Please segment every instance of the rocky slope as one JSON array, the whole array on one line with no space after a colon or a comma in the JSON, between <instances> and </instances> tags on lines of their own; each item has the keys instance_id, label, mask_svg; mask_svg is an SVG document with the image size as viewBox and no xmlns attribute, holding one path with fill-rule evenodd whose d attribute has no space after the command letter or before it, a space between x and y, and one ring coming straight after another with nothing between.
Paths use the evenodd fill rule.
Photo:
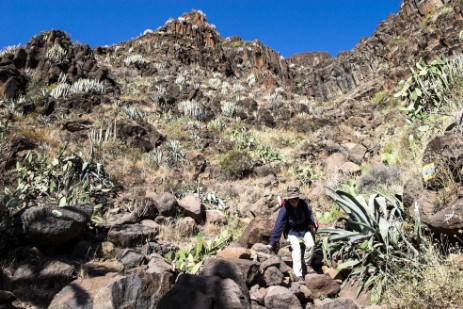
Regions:
<instances>
[{"instance_id":1,"label":"rocky slope","mask_svg":"<svg viewBox=\"0 0 463 309\"><path fill-rule=\"evenodd\" d=\"M91 48L73 42L64 31L43 31L24 46L0 52L0 167L1 207L0 246L2 253L0 306L67 308L305 308L355 308L369 305L370 294L355 298L356 282L341 289L332 264L318 252L314 263L317 273L308 274L303 282L295 282L288 247L283 246L278 255L264 247L278 210L280 195L288 185L300 185L321 218L331 209L324 193L324 186L335 186L359 176L359 188L367 192L380 185L405 186L404 204L413 218L413 205L423 205L421 217L431 230L451 236L461 233L462 218L448 215L462 206L458 191L449 192L448 178L425 184L406 174L407 166L383 166L382 153L410 146L409 135L420 128L404 129L406 142L398 132L404 126L405 116L397 112L398 101L392 95L399 80L410 76L410 69L420 58L455 57L462 55L463 3L455 0L404 0L398 14L389 16L370 38L361 39L356 47L333 58L324 53L305 53L285 59L259 41L245 42L238 37L222 38L201 11L193 11L135 39L112 46ZM422 164L435 162L439 169L451 165L453 178L459 188L461 166L460 133L451 132L437 138L428 146ZM227 243L227 247L199 263L199 252L173 269L164 255L200 241L195 237L200 231L210 252ZM199 275L182 273L200 265ZM361 169L368 168L368 173L360 177Z\"/></svg>"}]
</instances>

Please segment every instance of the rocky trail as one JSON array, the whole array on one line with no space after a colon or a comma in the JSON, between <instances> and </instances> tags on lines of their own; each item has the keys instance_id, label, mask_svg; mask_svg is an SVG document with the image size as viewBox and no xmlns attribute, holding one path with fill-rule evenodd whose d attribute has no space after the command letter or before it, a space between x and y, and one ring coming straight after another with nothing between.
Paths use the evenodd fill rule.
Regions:
<instances>
[{"instance_id":1,"label":"rocky trail","mask_svg":"<svg viewBox=\"0 0 463 309\"><path fill-rule=\"evenodd\" d=\"M403 0L398 14L387 17L370 38L362 38L356 47L333 58L322 52L297 54L287 59L257 40L250 42L237 37L223 38L202 12L195 10L127 42L93 48L73 41L61 30L42 31L23 46L6 47L0 54L0 308L327 308L388 308L376 299L374 288L350 273L353 267L339 268L346 262L344 254L328 259L325 234L318 234L314 271L298 282L292 272L289 244L283 240L277 253L266 248L280 205L282 195L288 185L301 187L323 228L344 228L348 221L339 218L350 213L338 207L325 189L338 188L352 195L387 194L398 199L371 199L378 222L375 242L394 229L379 218L390 212L386 223L398 217L408 236L421 223L426 234L452 246L461 242L463 149L461 123L457 124L463 98L461 80L456 80L448 95L438 95L452 108L424 115L418 111L411 117L410 97L411 83L453 64L455 76L463 77L463 2L455 0ZM370 240L362 245L363 275L369 271ZM405 250L419 241L421 234L403 247L387 241L386 250ZM452 269L461 272L461 252L455 249ZM395 200L403 206L396 217L391 209ZM422 179L425 168L431 170L429 179Z\"/></svg>"}]
</instances>

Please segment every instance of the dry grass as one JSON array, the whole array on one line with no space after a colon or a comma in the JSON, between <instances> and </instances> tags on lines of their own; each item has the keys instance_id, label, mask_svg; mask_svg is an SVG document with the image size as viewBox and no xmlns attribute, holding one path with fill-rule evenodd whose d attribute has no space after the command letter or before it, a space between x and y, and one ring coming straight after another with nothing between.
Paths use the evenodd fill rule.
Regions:
<instances>
[{"instance_id":1,"label":"dry grass","mask_svg":"<svg viewBox=\"0 0 463 309\"><path fill-rule=\"evenodd\" d=\"M406 269L402 269L394 274L391 279L391 283L388 285L382 302L389 308L461 308L463 301L463 271L462 254L454 255L459 258L449 259L442 258L434 247L429 247L428 251L424 256L424 262L419 273L409 273Z\"/></svg>"}]
</instances>

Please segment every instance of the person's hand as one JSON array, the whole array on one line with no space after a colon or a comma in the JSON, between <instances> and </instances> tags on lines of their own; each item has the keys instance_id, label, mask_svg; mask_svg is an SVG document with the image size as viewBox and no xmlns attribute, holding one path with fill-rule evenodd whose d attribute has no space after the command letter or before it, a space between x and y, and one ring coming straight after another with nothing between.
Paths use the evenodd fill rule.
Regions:
<instances>
[{"instance_id":1,"label":"person's hand","mask_svg":"<svg viewBox=\"0 0 463 309\"><path fill-rule=\"evenodd\" d=\"M314 236L316 234L316 230L315 226L311 226L313 225L309 226L311 232Z\"/></svg>"}]
</instances>

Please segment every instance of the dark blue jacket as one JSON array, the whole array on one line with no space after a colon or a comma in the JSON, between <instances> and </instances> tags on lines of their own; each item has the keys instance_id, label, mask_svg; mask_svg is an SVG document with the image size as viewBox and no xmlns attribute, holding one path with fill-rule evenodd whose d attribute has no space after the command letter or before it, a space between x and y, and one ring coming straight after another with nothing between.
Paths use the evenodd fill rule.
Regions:
<instances>
[{"instance_id":1,"label":"dark blue jacket","mask_svg":"<svg viewBox=\"0 0 463 309\"><path fill-rule=\"evenodd\" d=\"M307 203L303 200L299 199L298 207L294 208L285 201L279 212L275 225L271 233L269 243L272 247L279 242L282 232L285 236L290 235L304 236L306 232L310 231L309 225L315 226L314 218L313 218L311 210Z\"/></svg>"}]
</instances>

